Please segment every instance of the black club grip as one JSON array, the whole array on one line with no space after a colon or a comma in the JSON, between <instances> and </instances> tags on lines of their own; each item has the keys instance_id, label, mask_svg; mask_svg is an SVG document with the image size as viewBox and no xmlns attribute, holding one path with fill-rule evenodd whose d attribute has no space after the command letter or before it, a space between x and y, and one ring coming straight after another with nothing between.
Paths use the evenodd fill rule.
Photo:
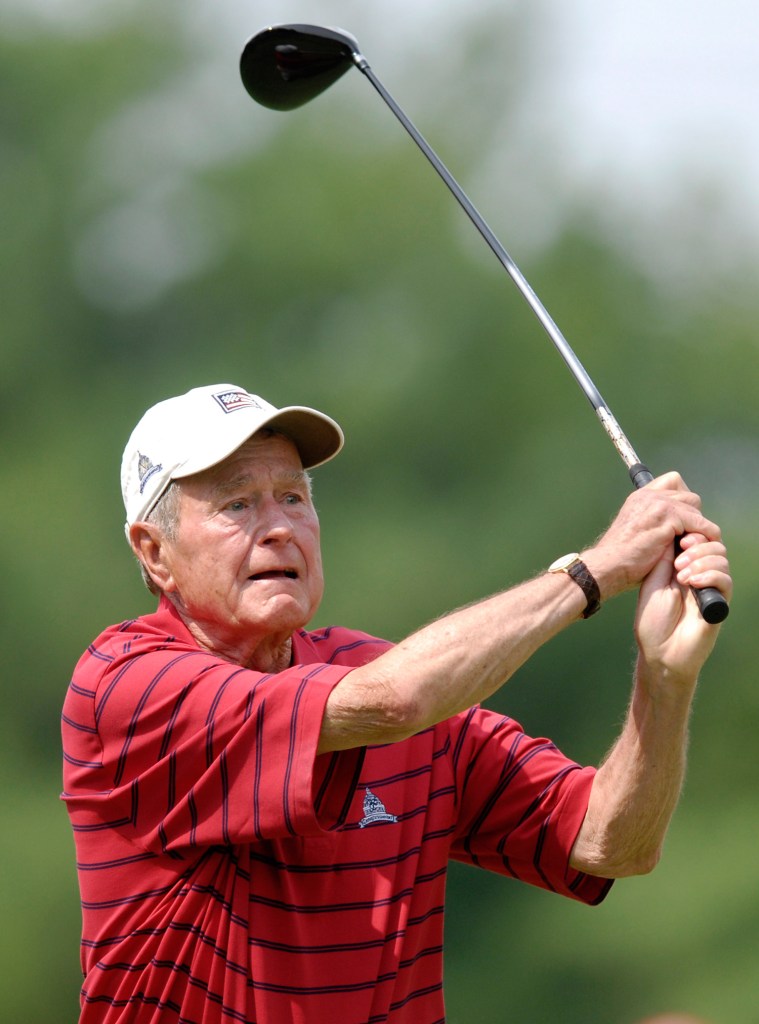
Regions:
<instances>
[{"instance_id":1,"label":"black club grip","mask_svg":"<svg viewBox=\"0 0 759 1024\"><path fill-rule=\"evenodd\" d=\"M715 625L724 621L729 613L729 606L725 598L717 588L708 587L706 588L690 588L695 597L702 617L707 623ZM647 467L641 463L637 463L629 468L629 474L636 489L641 488L653 480L653 476ZM679 549L679 542L675 542L678 549Z\"/></svg>"}]
</instances>

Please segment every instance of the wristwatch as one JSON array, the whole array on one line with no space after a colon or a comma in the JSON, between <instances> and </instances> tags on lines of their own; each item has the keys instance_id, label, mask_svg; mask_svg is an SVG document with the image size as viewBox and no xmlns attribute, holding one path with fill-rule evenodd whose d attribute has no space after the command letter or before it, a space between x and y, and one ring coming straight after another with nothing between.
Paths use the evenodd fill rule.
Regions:
<instances>
[{"instance_id":1,"label":"wristwatch","mask_svg":"<svg viewBox=\"0 0 759 1024\"><path fill-rule=\"evenodd\" d=\"M597 582L585 563L581 559L579 553L573 552L560 557L549 566L548 572L555 573L566 573L577 583L585 595L587 604L582 617L587 618L596 613L600 608L600 591Z\"/></svg>"}]
</instances>

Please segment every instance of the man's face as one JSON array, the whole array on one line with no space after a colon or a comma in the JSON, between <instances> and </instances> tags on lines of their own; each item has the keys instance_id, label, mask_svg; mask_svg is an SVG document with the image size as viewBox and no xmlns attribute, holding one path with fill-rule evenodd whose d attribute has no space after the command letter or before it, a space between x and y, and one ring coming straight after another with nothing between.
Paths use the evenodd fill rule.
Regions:
<instances>
[{"instance_id":1,"label":"man's face","mask_svg":"<svg viewBox=\"0 0 759 1024\"><path fill-rule=\"evenodd\" d=\"M181 481L178 530L174 540L162 542L162 554L170 573L163 588L201 644L242 664L255 668L256 652L274 651L286 645L293 631L304 626L317 610L323 591L318 519L311 499L309 483L295 445L283 436L262 434L256 435L218 466Z\"/></svg>"}]
</instances>

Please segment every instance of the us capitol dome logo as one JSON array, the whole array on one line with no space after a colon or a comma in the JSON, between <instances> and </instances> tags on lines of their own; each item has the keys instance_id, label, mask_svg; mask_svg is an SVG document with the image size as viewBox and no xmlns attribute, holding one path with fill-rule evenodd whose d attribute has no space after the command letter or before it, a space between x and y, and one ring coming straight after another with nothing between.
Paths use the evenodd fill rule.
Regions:
<instances>
[{"instance_id":1,"label":"us capitol dome logo","mask_svg":"<svg viewBox=\"0 0 759 1024\"><path fill-rule=\"evenodd\" d=\"M390 814L381 800L376 796L367 787L364 799L363 806L364 816L359 823L359 828L364 828L370 825L382 823L397 823L398 819L396 815Z\"/></svg>"}]
</instances>

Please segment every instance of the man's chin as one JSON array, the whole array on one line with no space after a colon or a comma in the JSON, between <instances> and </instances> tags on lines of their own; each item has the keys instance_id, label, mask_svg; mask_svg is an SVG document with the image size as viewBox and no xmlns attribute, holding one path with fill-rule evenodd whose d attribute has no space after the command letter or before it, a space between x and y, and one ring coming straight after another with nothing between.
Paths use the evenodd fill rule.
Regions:
<instances>
[{"instance_id":1,"label":"man's chin","mask_svg":"<svg viewBox=\"0 0 759 1024\"><path fill-rule=\"evenodd\" d=\"M279 635L284 632L291 633L304 627L315 613L318 604L310 601L302 594L295 594L285 587L281 588L269 588L264 600L263 592L250 610L244 609L241 618L259 633L270 635Z\"/></svg>"}]
</instances>

